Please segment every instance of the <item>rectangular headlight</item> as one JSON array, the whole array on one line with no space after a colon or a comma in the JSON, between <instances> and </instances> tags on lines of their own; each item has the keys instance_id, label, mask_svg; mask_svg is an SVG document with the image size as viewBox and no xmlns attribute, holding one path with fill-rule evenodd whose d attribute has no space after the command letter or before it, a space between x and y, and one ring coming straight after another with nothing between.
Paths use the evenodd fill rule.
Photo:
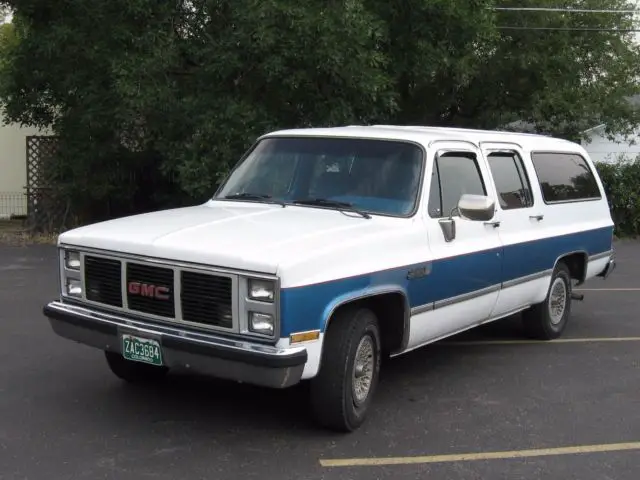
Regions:
<instances>
[{"instance_id":1,"label":"rectangular headlight","mask_svg":"<svg viewBox=\"0 0 640 480\"><path fill-rule=\"evenodd\" d=\"M272 315L262 313L254 312L249 312L249 330L252 332L265 335L273 336L274 332L274 320Z\"/></svg>"},{"instance_id":2,"label":"rectangular headlight","mask_svg":"<svg viewBox=\"0 0 640 480\"><path fill-rule=\"evenodd\" d=\"M80 257L80 253L76 251L65 251L64 262L66 268L70 270L80 270L81 262Z\"/></svg>"},{"instance_id":3,"label":"rectangular headlight","mask_svg":"<svg viewBox=\"0 0 640 480\"><path fill-rule=\"evenodd\" d=\"M251 300L273 303L275 295L275 286L274 282L268 280L256 279L249 279L248 284L248 295Z\"/></svg>"},{"instance_id":4,"label":"rectangular headlight","mask_svg":"<svg viewBox=\"0 0 640 480\"><path fill-rule=\"evenodd\" d=\"M81 281L76 279L67 279L66 283L65 292L68 296L81 297L82 295L82 290Z\"/></svg>"}]
</instances>

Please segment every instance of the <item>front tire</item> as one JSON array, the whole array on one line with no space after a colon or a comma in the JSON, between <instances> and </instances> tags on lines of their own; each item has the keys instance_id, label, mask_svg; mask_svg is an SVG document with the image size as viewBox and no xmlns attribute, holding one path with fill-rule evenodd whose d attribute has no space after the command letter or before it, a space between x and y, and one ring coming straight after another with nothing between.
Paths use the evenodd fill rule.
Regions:
<instances>
[{"instance_id":1,"label":"front tire","mask_svg":"<svg viewBox=\"0 0 640 480\"><path fill-rule=\"evenodd\" d=\"M129 383L138 384L143 384L159 382L167 375L169 368L162 366L154 366L132 361L126 359L120 354L116 352L105 351L107 363L111 371L119 378Z\"/></svg>"},{"instance_id":2,"label":"front tire","mask_svg":"<svg viewBox=\"0 0 640 480\"><path fill-rule=\"evenodd\" d=\"M317 376L311 380L311 404L314 415L319 424L327 428L343 432L351 432L360 427L364 421L378 383L381 358L381 345L379 324L376 316L371 310L364 308L345 307L337 312L332 320L325 336L320 370Z\"/></svg>"},{"instance_id":3,"label":"front tire","mask_svg":"<svg viewBox=\"0 0 640 480\"><path fill-rule=\"evenodd\" d=\"M523 322L526 335L531 338L542 340L551 340L560 337L565 329L571 313L571 306L572 284L571 275L569 269L566 264L559 261L553 272L549 288L545 299L542 303L535 305L523 313Z\"/></svg>"}]
</instances>

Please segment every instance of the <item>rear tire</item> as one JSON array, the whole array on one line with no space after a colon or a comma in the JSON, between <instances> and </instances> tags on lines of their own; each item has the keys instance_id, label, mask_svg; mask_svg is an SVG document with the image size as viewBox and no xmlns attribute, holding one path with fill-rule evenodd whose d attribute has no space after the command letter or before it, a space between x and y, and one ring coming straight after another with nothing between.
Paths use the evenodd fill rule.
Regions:
<instances>
[{"instance_id":1,"label":"rear tire","mask_svg":"<svg viewBox=\"0 0 640 480\"><path fill-rule=\"evenodd\" d=\"M381 358L381 345L379 324L376 315L370 310L365 308L345 307L336 313L325 336L320 370L317 376L311 380L311 405L316 421L326 428L343 432L352 432L363 424L378 382Z\"/></svg>"},{"instance_id":2,"label":"rear tire","mask_svg":"<svg viewBox=\"0 0 640 480\"><path fill-rule=\"evenodd\" d=\"M158 382L165 378L169 370L166 366L155 366L131 361L126 359L120 354L116 352L105 351L107 363L111 371L119 378L129 383L138 384L145 384Z\"/></svg>"},{"instance_id":3,"label":"rear tire","mask_svg":"<svg viewBox=\"0 0 640 480\"><path fill-rule=\"evenodd\" d=\"M565 329L571 313L571 305L572 283L571 275L568 266L563 262L558 262L553 272L549 288L545 299L542 303L535 305L523 312L523 323L526 335L531 338L542 340L551 340L560 337Z\"/></svg>"}]
</instances>

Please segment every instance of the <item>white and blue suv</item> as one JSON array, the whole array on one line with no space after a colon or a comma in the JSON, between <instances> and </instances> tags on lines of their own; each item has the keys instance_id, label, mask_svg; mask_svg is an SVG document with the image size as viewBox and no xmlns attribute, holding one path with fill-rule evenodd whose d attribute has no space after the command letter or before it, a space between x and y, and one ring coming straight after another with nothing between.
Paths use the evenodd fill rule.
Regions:
<instances>
[{"instance_id":1,"label":"white and blue suv","mask_svg":"<svg viewBox=\"0 0 640 480\"><path fill-rule=\"evenodd\" d=\"M189 369L228 379L281 389L309 380L311 408L319 422L329 428L350 432L362 424L378 381L381 359L399 355L473 327L521 312L525 332L537 340L560 337L569 319L574 286L596 276L607 277L615 266L613 251L613 224L603 186L586 151L575 143L537 135L445 128L382 126L282 130L262 136L245 154L209 201L197 206L155 212L106 221L65 232L59 238L61 296L43 309L57 335L104 350L110 370L128 382L160 381L169 370Z\"/></svg>"}]
</instances>

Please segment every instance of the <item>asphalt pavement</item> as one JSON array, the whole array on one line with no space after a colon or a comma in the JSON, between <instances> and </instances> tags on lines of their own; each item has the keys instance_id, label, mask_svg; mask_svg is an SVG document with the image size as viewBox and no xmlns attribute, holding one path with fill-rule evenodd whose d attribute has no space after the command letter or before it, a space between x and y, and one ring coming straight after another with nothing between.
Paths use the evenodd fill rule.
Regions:
<instances>
[{"instance_id":1,"label":"asphalt pavement","mask_svg":"<svg viewBox=\"0 0 640 480\"><path fill-rule=\"evenodd\" d=\"M341 479L386 479L473 480L522 479L637 480L640 476L640 242L628 241L616 244L620 266L607 281L595 280L584 286L585 301L574 303L572 319L564 338L578 341L551 343L524 343L517 316L424 348L393 360L385 369L368 422L358 431L344 436L319 429L309 418L305 386L277 392L205 378L180 375L171 376L162 387L134 387L123 384L108 371L102 352L56 337L41 312L42 305L57 295L55 248L48 246L0 247L0 480L127 479L259 479L264 480Z\"/></svg>"}]
</instances>

